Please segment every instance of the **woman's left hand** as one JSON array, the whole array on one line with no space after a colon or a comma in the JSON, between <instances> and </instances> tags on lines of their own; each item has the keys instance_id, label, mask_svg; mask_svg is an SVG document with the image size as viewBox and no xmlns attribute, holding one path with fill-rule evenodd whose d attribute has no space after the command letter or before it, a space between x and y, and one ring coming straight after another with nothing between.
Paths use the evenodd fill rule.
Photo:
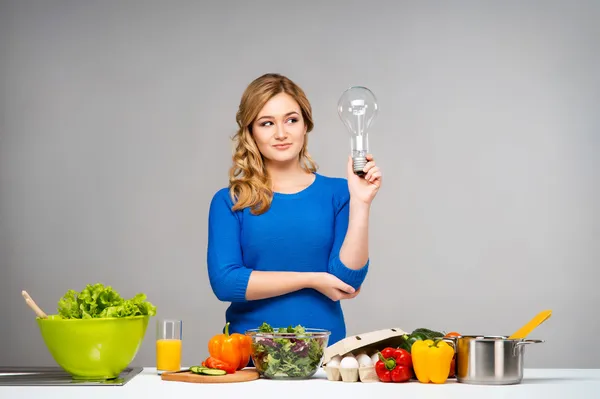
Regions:
<instances>
[{"instance_id":1,"label":"woman's left hand","mask_svg":"<svg viewBox=\"0 0 600 399\"><path fill-rule=\"evenodd\" d=\"M376 166L373 156L369 153L366 157L368 161L364 169L365 175L362 177L355 174L354 175L352 157L349 156L347 168L348 182L351 200L356 200L366 204L370 204L376 195L381 185L382 179L382 173L378 166Z\"/></svg>"}]
</instances>

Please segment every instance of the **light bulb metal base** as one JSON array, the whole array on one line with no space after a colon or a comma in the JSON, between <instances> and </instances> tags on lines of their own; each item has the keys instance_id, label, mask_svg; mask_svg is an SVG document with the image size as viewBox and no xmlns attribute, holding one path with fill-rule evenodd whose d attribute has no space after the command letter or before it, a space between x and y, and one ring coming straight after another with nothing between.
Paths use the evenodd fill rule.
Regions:
<instances>
[{"instance_id":1,"label":"light bulb metal base","mask_svg":"<svg viewBox=\"0 0 600 399\"><path fill-rule=\"evenodd\" d=\"M360 176L364 176L366 174L363 170L366 165L368 161L367 161L366 157L362 156L356 156L352 158L353 162L353 171L356 175Z\"/></svg>"}]
</instances>

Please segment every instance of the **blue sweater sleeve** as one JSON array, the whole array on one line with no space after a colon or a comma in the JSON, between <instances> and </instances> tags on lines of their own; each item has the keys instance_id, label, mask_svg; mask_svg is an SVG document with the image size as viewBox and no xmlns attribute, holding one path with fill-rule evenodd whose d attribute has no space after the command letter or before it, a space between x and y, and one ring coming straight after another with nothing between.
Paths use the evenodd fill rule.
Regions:
<instances>
[{"instance_id":1,"label":"blue sweater sleeve","mask_svg":"<svg viewBox=\"0 0 600 399\"><path fill-rule=\"evenodd\" d=\"M340 251L345 238L349 223L349 202L350 198L347 189L347 185L346 180L342 180L345 182L344 188L338 196L337 212L335 217L334 242L329 262L329 273L334 275L357 290L361 286L365 279L368 271L370 260L368 259L364 266L357 270L348 268L340 259Z\"/></svg>"},{"instance_id":2,"label":"blue sweater sleeve","mask_svg":"<svg viewBox=\"0 0 600 399\"><path fill-rule=\"evenodd\" d=\"M230 209L232 205L228 189L221 189L213 198L210 205L208 225L208 237L207 260L209 280L214 293L220 301L229 302L246 302L246 291L252 270L244 266L240 242L240 222L236 213Z\"/></svg>"}]
</instances>

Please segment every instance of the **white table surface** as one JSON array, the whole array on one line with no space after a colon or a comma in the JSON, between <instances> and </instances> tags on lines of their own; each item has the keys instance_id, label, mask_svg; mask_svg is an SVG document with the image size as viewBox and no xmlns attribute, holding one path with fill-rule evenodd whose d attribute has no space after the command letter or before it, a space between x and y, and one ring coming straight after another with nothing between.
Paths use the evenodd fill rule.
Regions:
<instances>
[{"instance_id":1,"label":"white table surface","mask_svg":"<svg viewBox=\"0 0 600 399\"><path fill-rule=\"evenodd\" d=\"M247 398L304 399L312 398L337 399L374 397L379 398L459 398L463 399L476 398L566 398L600 398L600 369L524 369L524 381L519 385L499 386L485 386L461 384L452 379L443 385L423 384L416 381L407 383L358 382L354 383L336 382L328 381L321 369L312 379L297 381L281 381L261 379L244 383L205 384L163 381L153 368L146 368L124 386L65 386L61 387L43 386L0 386L0 399L16 399L37 398L86 399L107 398L111 399L128 398L159 398L163 399L178 398L230 398L243 399Z\"/></svg>"}]
</instances>

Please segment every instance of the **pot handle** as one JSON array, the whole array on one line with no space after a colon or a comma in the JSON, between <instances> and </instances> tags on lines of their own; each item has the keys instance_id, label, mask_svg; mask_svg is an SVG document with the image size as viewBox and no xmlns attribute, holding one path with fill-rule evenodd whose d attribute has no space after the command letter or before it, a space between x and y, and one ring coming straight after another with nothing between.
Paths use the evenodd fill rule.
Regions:
<instances>
[{"instance_id":1,"label":"pot handle","mask_svg":"<svg viewBox=\"0 0 600 399\"><path fill-rule=\"evenodd\" d=\"M528 340L523 340L516 343L516 347L522 346L522 345L538 343L542 343L546 342L544 340L536 339L526 339Z\"/></svg>"},{"instance_id":2,"label":"pot handle","mask_svg":"<svg viewBox=\"0 0 600 399\"><path fill-rule=\"evenodd\" d=\"M544 340L534 339L527 339L518 342L515 344L514 349L513 351L515 356L516 356L518 352L521 347L528 344L542 343L546 342Z\"/></svg>"}]
</instances>

